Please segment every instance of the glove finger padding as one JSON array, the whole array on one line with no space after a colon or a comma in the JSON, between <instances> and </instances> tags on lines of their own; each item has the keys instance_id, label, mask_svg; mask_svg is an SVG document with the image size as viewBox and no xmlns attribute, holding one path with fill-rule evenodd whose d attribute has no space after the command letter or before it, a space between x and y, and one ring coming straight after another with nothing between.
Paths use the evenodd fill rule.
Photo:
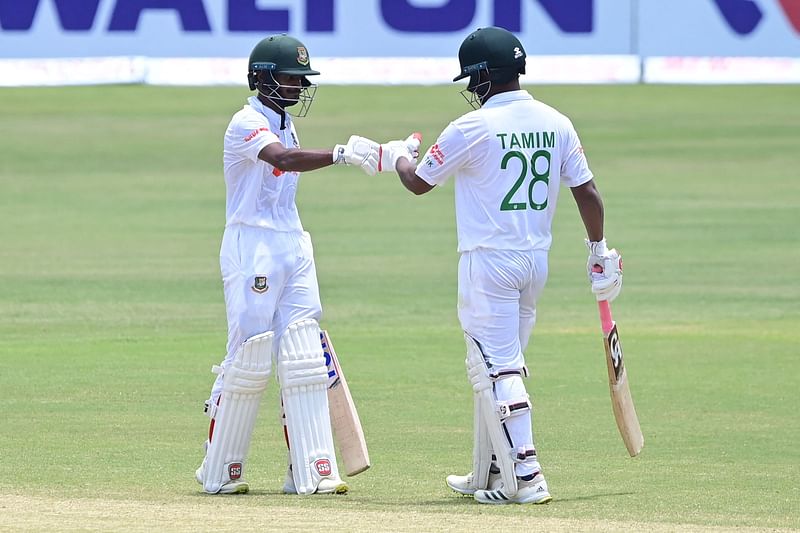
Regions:
<instances>
[{"instance_id":1,"label":"glove finger padding","mask_svg":"<svg viewBox=\"0 0 800 533\"><path fill-rule=\"evenodd\" d=\"M592 292L598 301L612 301L621 293L623 268L621 255L615 249L607 250L605 239L601 241L593 242L586 240L590 253L587 265L588 274Z\"/></svg>"},{"instance_id":2,"label":"glove finger padding","mask_svg":"<svg viewBox=\"0 0 800 533\"><path fill-rule=\"evenodd\" d=\"M413 157L415 162L419 154L419 148L421 143L422 137L420 132L413 133L404 141L409 151Z\"/></svg>"},{"instance_id":3,"label":"glove finger padding","mask_svg":"<svg viewBox=\"0 0 800 533\"><path fill-rule=\"evenodd\" d=\"M379 155L378 172L395 172L397 161L402 157L407 158L412 164L416 164L417 158L419 154L419 148L421 141L421 133L414 133L404 140L393 140L381 145L379 149Z\"/></svg>"},{"instance_id":4,"label":"glove finger padding","mask_svg":"<svg viewBox=\"0 0 800 533\"><path fill-rule=\"evenodd\" d=\"M347 145L336 145L334 149L333 156L334 165L344 163L348 165L359 165L365 173L372 176L377 173L379 163L378 152L381 146L376 142L364 137L353 135L349 138Z\"/></svg>"}]
</instances>

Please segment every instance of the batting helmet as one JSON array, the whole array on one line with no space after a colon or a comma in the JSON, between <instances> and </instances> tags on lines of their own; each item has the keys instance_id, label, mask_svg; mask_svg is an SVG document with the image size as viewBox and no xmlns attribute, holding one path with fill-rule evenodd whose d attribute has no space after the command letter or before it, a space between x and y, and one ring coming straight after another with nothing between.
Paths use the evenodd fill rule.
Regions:
<instances>
[{"instance_id":1,"label":"batting helmet","mask_svg":"<svg viewBox=\"0 0 800 533\"><path fill-rule=\"evenodd\" d=\"M525 73L525 67L526 53L521 43L515 35L506 29L495 27L478 28L461 43L458 55L461 71L453 80L454 82L469 76L470 80L470 87L477 85L480 71L488 71L490 81L497 83L507 83L513 80L517 75Z\"/></svg>"},{"instance_id":2,"label":"batting helmet","mask_svg":"<svg viewBox=\"0 0 800 533\"><path fill-rule=\"evenodd\" d=\"M251 90L256 90L258 71L269 71L282 74L307 76L320 74L319 72L311 69L308 51L301 41L285 34L278 34L263 39L254 47L249 57L248 69L248 80Z\"/></svg>"}]
</instances>

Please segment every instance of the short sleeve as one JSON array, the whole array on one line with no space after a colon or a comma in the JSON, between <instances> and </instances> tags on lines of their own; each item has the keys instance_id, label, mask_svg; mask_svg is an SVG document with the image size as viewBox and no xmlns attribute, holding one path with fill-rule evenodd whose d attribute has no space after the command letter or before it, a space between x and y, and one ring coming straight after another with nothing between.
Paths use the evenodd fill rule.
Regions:
<instances>
[{"instance_id":1,"label":"short sleeve","mask_svg":"<svg viewBox=\"0 0 800 533\"><path fill-rule=\"evenodd\" d=\"M566 138L565 149L562 160L561 173L561 179L563 184L569 187L576 187L585 183L592 179L593 175L589 167L584 151L577 133L574 128L571 122L568 121L565 132Z\"/></svg>"},{"instance_id":2,"label":"short sleeve","mask_svg":"<svg viewBox=\"0 0 800 533\"><path fill-rule=\"evenodd\" d=\"M458 127L451 122L442 132L437 139L436 143L427 150L417 167L416 173L419 177L431 185L443 185L450 176L456 174L459 169L467 163L469 156L469 146L464 134Z\"/></svg>"},{"instance_id":3,"label":"short sleeve","mask_svg":"<svg viewBox=\"0 0 800 533\"><path fill-rule=\"evenodd\" d=\"M281 141L275 134L271 132L267 120L263 117L256 115L247 115L231 123L226 133L225 142L227 150L249 160L256 162L260 151L269 144Z\"/></svg>"}]
</instances>

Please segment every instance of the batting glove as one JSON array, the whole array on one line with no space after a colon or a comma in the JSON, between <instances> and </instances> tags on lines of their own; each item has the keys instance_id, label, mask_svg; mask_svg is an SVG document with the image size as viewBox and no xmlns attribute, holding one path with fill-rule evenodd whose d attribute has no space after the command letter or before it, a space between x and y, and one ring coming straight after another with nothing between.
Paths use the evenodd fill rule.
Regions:
<instances>
[{"instance_id":1,"label":"batting glove","mask_svg":"<svg viewBox=\"0 0 800 533\"><path fill-rule=\"evenodd\" d=\"M592 291L598 301L612 301L620 294L622 286L622 256L614 249L608 250L605 239L598 241L590 241L586 239L585 242L589 251L589 257L587 263L587 269Z\"/></svg>"},{"instance_id":2,"label":"batting glove","mask_svg":"<svg viewBox=\"0 0 800 533\"><path fill-rule=\"evenodd\" d=\"M380 145L376 142L364 137L354 135L349 138L347 145L336 145L333 150L333 163L338 164L355 165L360 166L366 174L373 176L377 173L379 164L379 153Z\"/></svg>"},{"instance_id":3,"label":"batting glove","mask_svg":"<svg viewBox=\"0 0 800 533\"><path fill-rule=\"evenodd\" d=\"M414 133L404 140L396 140L380 145L379 150L379 155L378 172L395 172L398 160L403 157L416 164L417 158L419 154L419 149L422 137L420 133Z\"/></svg>"}]
</instances>

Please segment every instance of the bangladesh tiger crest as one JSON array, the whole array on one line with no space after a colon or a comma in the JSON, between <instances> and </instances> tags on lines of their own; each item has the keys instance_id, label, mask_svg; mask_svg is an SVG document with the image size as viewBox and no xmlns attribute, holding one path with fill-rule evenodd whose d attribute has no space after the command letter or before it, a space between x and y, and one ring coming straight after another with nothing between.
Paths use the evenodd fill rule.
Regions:
<instances>
[{"instance_id":1,"label":"bangladesh tiger crest","mask_svg":"<svg viewBox=\"0 0 800 533\"><path fill-rule=\"evenodd\" d=\"M304 46L298 46L297 49L298 54L297 57L297 61L300 65L307 66L309 63L309 58L307 50Z\"/></svg>"},{"instance_id":2,"label":"bangladesh tiger crest","mask_svg":"<svg viewBox=\"0 0 800 533\"><path fill-rule=\"evenodd\" d=\"M251 287L254 292L261 294L266 292L269 288L267 281L267 277L265 276L258 275L254 277L254 281L252 287Z\"/></svg>"}]
</instances>

